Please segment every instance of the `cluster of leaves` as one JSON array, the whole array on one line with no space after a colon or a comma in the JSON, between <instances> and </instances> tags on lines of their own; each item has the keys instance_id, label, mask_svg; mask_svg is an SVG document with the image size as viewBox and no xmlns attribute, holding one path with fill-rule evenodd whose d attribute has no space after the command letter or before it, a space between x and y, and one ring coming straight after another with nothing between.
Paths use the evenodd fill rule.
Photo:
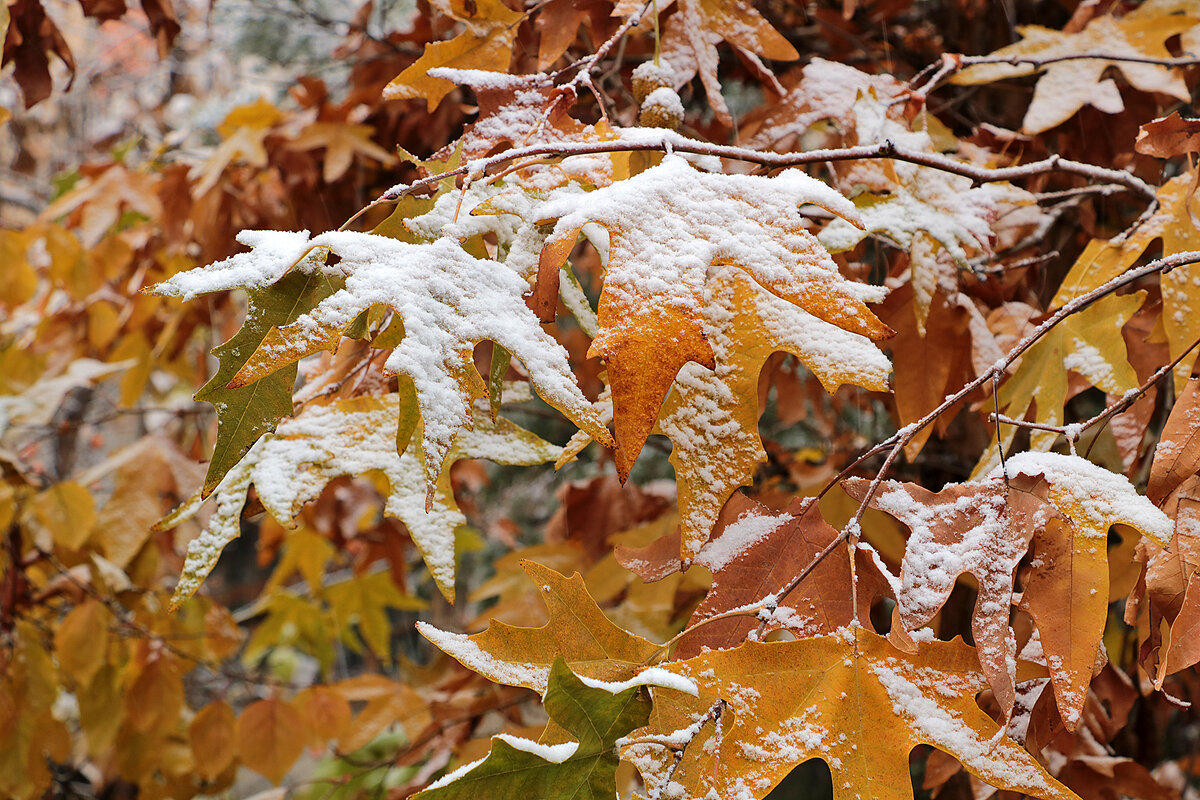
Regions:
<instances>
[{"instance_id":1,"label":"cluster of leaves","mask_svg":"<svg viewBox=\"0 0 1200 800\"><path fill-rule=\"evenodd\" d=\"M419 8L410 32L346 40L351 84L340 101L316 78L299 78L285 101L234 108L203 158L90 164L32 227L0 231L0 532L0 792L30 798L80 782L154 798L232 791L241 766L313 796L544 797L755 798L784 795L813 758L829 767L833 797L987 796L998 790L1045 798L1171 798L1195 792L1200 617L1200 213L1200 123L1190 117L1200 63L1200 10L1185 0L1068 3L1056 27L993 28L952 39L976 4L885 2L804 9L752 3L450 0ZM4 51L31 103L48 87L27 71L28 33L13 22ZM554 516L517 513L550 463L564 472ZM235 542L253 531L263 577L246 582Z\"/></svg>"}]
</instances>

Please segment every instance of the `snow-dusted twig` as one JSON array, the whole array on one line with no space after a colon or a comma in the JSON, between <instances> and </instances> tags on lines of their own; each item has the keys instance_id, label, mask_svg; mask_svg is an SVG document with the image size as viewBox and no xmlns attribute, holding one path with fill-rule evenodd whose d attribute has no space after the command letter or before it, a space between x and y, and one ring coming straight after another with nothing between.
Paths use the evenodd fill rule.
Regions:
<instances>
[{"instance_id":1,"label":"snow-dusted twig","mask_svg":"<svg viewBox=\"0 0 1200 800\"><path fill-rule=\"evenodd\" d=\"M1054 425L1032 421L1015 419L994 412L988 416L990 420L1005 424L1057 433L1069 437L1075 437L1094 426L1104 423L1112 417L1126 410L1143 395L1158 381L1173 370L1180 362L1200 346L1199 337L1174 359L1157 370L1138 387L1130 390L1100 412L1084 422L1067 425Z\"/></svg>"},{"instance_id":2,"label":"snow-dusted twig","mask_svg":"<svg viewBox=\"0 0 1200 800\"><path fill-rule=\"evenodd\" d=\"M672 781L682 761L687 749L703 729L710 722L716 723L719 738L721 718L727 703L722 699L717 699L705 714L699 717L686 728L674 732L668 735L649 736L626 740L619 743L625 745L644 744L664 747L672 751L672 761L661 781L649 794L649 800L659 800Z\"/></svg>"},{"instance_id":3,"label":"snow-dusted twig","mask_svg":"<svg viewBox=\"0 0 1200 800\"><path fill-rule=\"evenodd\" d=\"M1079 60L1100 60L1117 63L1145 64L1167 67L1200 65L1200 55L1187 54L1177 57L1158 58L1147 56L1093 52L1064 54L1052 56L1016 55L1007 56L991 55L968 56L956 54L945 54L940 61L928 65L918 72L909 82L910 86L925 81L914 93L924 96L943 81L948 76L970 66L994 64L1002 64L1016 66L1027 65L1040 69L1055 63ZM925 78L932 72L932 77Z\"/></svg>"},{"instance_id":4,"label":"snow-dusted twig","mask_svg":"<svg viewBox=\"0 0 1200 800\"><path fill-rule=\"evenodd\" d=\"M889 139L871 145L782 153L704 142L662 129L624 130L619 138L595 141L542 143L508 150L486 158L473 161L454 169L389 189L372 204L392 201L434 185L445 179L470 172L483 178L490 169L515 160L545 156L562 157L628 151L664 151L713 156L753 163L770 168L784 168L823 162L884 158L908 162L967 177L979 184L1020 179L1057 171L1079 175L1098 182L1117 184L1152 199L1156 196L1156 189L1129 172L1097 166L1052 155L1042 160L1014 166L990 168L962 161L940 154L909 149Z\"/></svg>"}]
</instances>

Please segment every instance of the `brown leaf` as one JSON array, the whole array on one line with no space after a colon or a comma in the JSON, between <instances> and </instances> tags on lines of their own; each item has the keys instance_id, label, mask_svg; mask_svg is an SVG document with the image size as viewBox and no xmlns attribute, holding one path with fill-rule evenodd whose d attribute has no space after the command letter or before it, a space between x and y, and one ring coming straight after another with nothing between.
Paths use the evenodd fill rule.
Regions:
<instances>
[{"instance_id":1,"label":"brown leaf","mask_svg":"<svg viewBox=\"0 0 1200 800\"><path fill-rule=\"evenodd\" d=\"M561 505L547 524L545 535L547 542L575 542L582 546L589 560L595 560L609 552L608 537L630 529L661 516L670 507L668 501L660 496L648 493L633 485L622 485L613 474L598 476L587 482L574 482L562 487L557 493Z\"/></svg>"},{"instance_id":2,"label":"brown leaf","mask_svg":"<svg viewBox=\"0 0 1200 800\"><path fill-rule=\"evenodd\" d=\"M307 727L303 718L293 705L276 697L255 702L244 710L236 722L235 737L237 752L245 766L261 774L277 786L302 752L307 736Z\"/></svg>"},{"instance_id":3,"label":"brown leaf","mask_svg":"<svg viewBox=\"0 0 1200 800\"><path fill-rule=\"evenodd\" d=\"M8 7L9 25L3 45L3 65L14 64L13 76L24 96L24 105L28 108L49 96L52 90L52 81L49 68L49 54L56 55L66 66L70 74L74 74L75 64L67 42L51 18L47 16L39 0L19 0Z\"/></svg>"},{"instance_id":4,"label":"brown leaf","mask_svg":"<svg viewBox=\"0 0 1200 800\"><path fill-rule=\"evenodd\" d=\"M872 497L869 505L892 515L912 530L903 558L892 641L910 650L913 644L906 633L926 627L948 599L960 574L973 573L980 585L972 619L972 632L983 670L1005 716L1011 713L1015 700L1016 639L1009 623L1017 567L1026 553L1035 531L1058 513L1046 502L1047 484L1039 479L1006 480L996 477L979 483L951 484L935 494L915 484L886 481ZM860 501L865 497L869 481L858 477L842 481L847 493Z\"/></svg>"},{"instance_id":5,"label":"brown leaf","mask_svg":"<svg viewBox=\"0 0 1200 800\"><path fill-rule=\"evenodd\" d=\"M223 700L217 700L210 703L198 712L188 728L188 735L193 757L193 768L198 776L205 780L214 780L232 763L235 756L235 715L231 707Z\"/></svg>"},{"instance_id":6,"label":"brown leaf","mask_svg":"<svg viewBox=\"0 0 1200 800\"><path fill-rule=\"evenodd\" d=\"M723 649L739 645L761 622L754 616L739 616L700 625L706 619L778 593L839 535L824 519L812 498L794 500L785 512L776 515L755 501L735 492L722 511L712 539L700 552L695 561L713 571L713 586L688 623L697 628L680 640L674 657L687 658L709 649ZM853 621L852 585L847 546L842 543L826 556L800 584L778 599L778 607L764 626L764 632L785 628L799 637L831 633ZM880 582L872 579L875 572L868 559L859 559L860 622L869 626L869 611Z\"/></svg>"},{"instance_id":7,"label":"brown leaf","mask_svg":"<svg viewBox=\"0 0 1200 800\"><path fill-rule=\"evenodd\" d=\"M1159 118L1140 127L1138 136L1134 146L1137 152L1161 158L1170 158L1187 153L1200 152L1200 119L1184 118L1176 111L1166 117Z\"/></svg>"},{"instance_id":8,"label":"brown leaf","mask_svg":"<svg viewBox=\"0 0 1200 800\"><path fill-rule=\"evenodd\" d=\"M1176 399L1155 449L1146 497L1160 507L1169 494L1186 480L1200 471L1200 378L1190 378L1180 396Z\"/></svg>"}]
</instances>

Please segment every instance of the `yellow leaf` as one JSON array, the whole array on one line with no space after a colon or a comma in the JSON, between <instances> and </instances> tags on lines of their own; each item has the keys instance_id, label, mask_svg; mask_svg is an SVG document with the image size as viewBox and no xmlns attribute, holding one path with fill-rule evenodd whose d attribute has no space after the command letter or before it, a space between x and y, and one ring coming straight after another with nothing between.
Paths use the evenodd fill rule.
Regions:
<instances>
[{"instance_id":1,"label":"yellow leaf","mask_svg":"<svg viewBox=\"0 0 1200 800\"><path fill-rule=\"evenodd\" d=\"M217 700L208 704L197 713L188 728L188 736L191 748L195 773L202 779L211 781L218 777L233 761L235 754L235 715L231 707L223 700Z\"/></svg>"},{"instance_id":2,"label":"yellow leaf","mask_svg":"<svg viewBox=\"0 0 1200 800\"><path fill-rule=\"evenodd\" d=\"M274 784L278 785L303 751L307 735L307 727L302 716L289 702L275 698L270 698L255 702L246 708L238 719L235 728L235 739L237 754L245 766L263 775Z\"/></svg>"},{"instance_id":3,"label":"yellow leaf","mask_svg":"<svg viewBox=\"0 0 1200 800\"><path fill-rule=\"evenodd\" d=\"M344 640L356 645L349 630L351 623L356 624L360 635L374 654L386 664L391 664L391 625L386 611L388 607L409 610L423 609L427 604L417 598L402 593L394 584L389 571L380 571L364 575L355 576L327 588L326 595L333 612L334 618Z\"/></svg>"},{"instance_id":4,"label":"yellow leaf","mask_svg":"<svg viewBox=\"0 0 1200 800\"><path fill-rule=\"evenodd\" d=\"M93 677L86 690L77 693L80 723L87 745L87 752L94 757L99 757L108 753L112 747L122 721L122 712L124 697L121 669L111 665L104 665Z\"/></svg>"},{"instance_id":5,"label":"yellow leaf","mask_svg":"<svg viewBox=\"0 0 1200 800\"><path fill-rule=\"evenodd\" d=\"M421 57L387 85L384 90L384 98L389 99L425 98L431 113L454 87L454 82L427 74L433 68L475 69L496 72L507 72L511 58L517 23L523 19L523 15L508 8L499 0L477 0L450 11L456 18L465 23L465 29L451 41L429 43Z\"/></svg>"},{"instance_id":6,"label":"yellow leaf","mask_svg":"<svg viewBox=\"0 0 1200 800\"><path fill-rule=\"evenodd\" d=\"M1043 424L1061 426L1065 422L1064 407L1068 399L1067 371L1074 371L1109 394L1120 396L1140 384L1130 363L1121 330L1143 303L1147 292L1139 291L1125 295L1110 294L1067 318L1049 331L1023 355L1016 370L999 388L998 399L1002 413L1013 419L1026 419L1031 406L1037 406L1032 420ZM1030 435L1030 449L1041 451L1049 450L1059 436L1053 431L1033 430ZM988 473L999 464L999 451L993 446L985 452L973 473L973 479ZM1017 426L1002 426L1005 449L1011 444Z\"/></svg>"},{"instance_id":7,"label":"yellow leaf","mask_svg":"<svg viewBox=\"0 0 1200 800\"><path fill-rule=\"evenodd\" d=\"M323 167L323 181L330 183L342 177L352 164L355 155L374 159L384 166L390 166L398 162L396 156L376 144L371 138L375 129L369 125L344 122L314 122L302 130L298 137L289 144L289 148L297 150L310 150L322 147L326 149Z\"/></svg>"},{"instance_id":8,"label":"yellow leaf","mask_svg":"<svg viewBox=\"0 0 1200 800\"><path fill-rule=\"evenodd\" d=\"M288 533L283 545L281 556L264 588L264 593L269 593L279 589L292 574L298 571L305 581L313 594L319 596L323 591L323 581L326 565L336 552L334 547L324 535L302 526Z\"/></svg>"},{"instance_id":9,"label":"yellow leaf","mask_svg":"<svg viewBox=\"0 0 1200 800\"><path fill-rule=\"evenodd\" d=\"M550 613L548 624L538 628L515 627L494 620L484 632L469 636L439 630L426 623L417 623L421 634L465 666L496 682L526 687L544 694L552 663L561 653L575 674L605 680L625 680L640 671L661 651L659 646L619 627L609 620L588 593L583 578L577 573L569 578L535 562L525 561L521 565L535 584Z\"/></svg>"},{"instance_id":10,"label":"yellow leaf","mask_svg":"<svg viewBox=\"0 0 1200 800\"><path fill-rule=\"evenodd\" d=\"M78 483L67 481L55 485L35 496L30 502L30 507L36 519L50 534L55 544L71 550L77 550L87 541L96 518L94 502L89 491Z\"/></svg>"},{"instance_id":11,"label":"yellow leaf","mask_svg":"<svg viewBox=\"0 0 1200 800\"><path fill-rule=\"evenodd\" d=\"M87 686L104 664L108 640L108 626L110 622L110 613L98 600L88 600L73 609L63 620L55 634L55 651L61 669L74 679L81 689Z\"/></svg>"}]
</instances>

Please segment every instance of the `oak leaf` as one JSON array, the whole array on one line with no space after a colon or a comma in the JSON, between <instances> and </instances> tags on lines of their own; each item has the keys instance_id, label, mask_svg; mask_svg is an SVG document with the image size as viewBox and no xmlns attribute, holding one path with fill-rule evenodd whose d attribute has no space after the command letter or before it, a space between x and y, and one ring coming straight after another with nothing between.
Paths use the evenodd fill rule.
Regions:
<instances>
[{"instance_id":1,"label":"oak leaf","mask_svg":"<svg viewBox=\"0 0 1200 800\"><path fill-rule=\"evenodd\" d=\"M467 667L498 683L529 688L545 694L552 664L561 653L572 671L585 677L609 681L628 680L654 659L661 649L658 645L618 627L608 619L589 594L579 573L568 578L536 562L523 561L522 566L535 584L550 613L550 620L540 628L517 627L493 620L486 631L469 636L440 630L427 623L417 622L417 630L435 645Z\"/></svg>"},{"instance_id":2,"label":"oak leaf","mask_svg":"<svg viewBox=\"0 0 1200 800\"><path fill-rule=\"evenodd\" d=\"M631 178L586 194L558 194L540 207L541 218L557 221L541 257L541 270L557 270L570 253L581 230L589 223L599 223L608 233L606 273L599 303L599 329L588 355L606 359L613 400L618 473L624 480L649 434L669 388L682 366L691 360L712 370L717 364L704 329L703 308L708 272L713 265L739 266L766 289L821 320L876 340L891 334L862 301L882 299L879 289L843 279L835 264L804 226L797 207L808 201L856 221L858 213L838 192L794 169L772 177L714 174L694 170L684 159L671 155L658 165Z\"/></svg>"},{"instance_id":3,"label":"oak leaf","mask_svg":"<svg viewBox=\"0 0 1200 800\"><path fill-rule=\"evenodd\" d=\"M431 113L455 86L451 81L429 75L429 70L440 67L507 72L511 58L517 23L523 19L523 15L510 9L500 0L444 0L436 4L440 10L464 24L462 32L449 41L429 42L420 58L387 84L383 92L386 99L424 98Z\"/></svg>"},{"instance_id":4,"label":"oak leaf","mask_svg":"<svg viewBox=\"0 0 1200 800\"><path fill-rule=\"evenodd\" d=\"M338 279L315 267L320 254L311 255L306 234L243 230L237 241L252 248L251 252L238 254L202 269L178 273L152 289L155 293L187 300L206 293L244 287L249 293L246 317L238 333L211 351L219 360L218 370L195 395L195 399L214 404L218 415L218 434L201 494L207 497L262 436L274 430L280 420L292 414L292 388L298 369L290 364L250 385L234 387L228 385L255 352L267 334L274 328L294 322L299 316L341 287Z\"/></svg>"},{"instance_id":5,"label":"oak leaf","mask_svg":"<svg viewBox=\"0 0 1200 800\"><path fill-rule=\"evenodd\" d=\"M910 650L915 646L908 634L926 627L948 600L960 574L972 573L978 582L978 593L972 615L971 629L982 669L1006 718L1012 711L1016 697L1016 639L1009 622L1017 567L1026 554L1036 529L1045 527L1057 513L1046 501L1047 488L1041 480L1020 482L996 477L977 482L948 485L935 494L916 484L885 481L870 499L870 506L890 514L910 528L895 596L896 604L891 638L894 644ZM852 477L841 484L853 498L863 501L870 481Z\"/></svg>"},{"instance_id":6,"label":"oak leaf","mask_svg":"<svg viewBox=\"0 0 1200 800\"><path fill-rule=\"evenodd\" d=\"M454 596L455 530L467 521L455 503L450 485L448 464L438 473L432 494L433 505L428 507L427 466L416 448L397 454L394 433L406 417L415 428L416 410L412 396L391 394L345 400L326 405L309 407L304 413L281 424L275 433L263 437L213 491L217 507L204 533L189 544L187 561L171 602L176 606L195 591L216 562L222 549L240 534L240 513L250 486L254 484L259 499L277 521L289 525L304 504L318 497L328 482L339 475L361 475L378 469L389 482L385 511L405 523L439 589L450 599ZM553 460L561 450L502 418L493 424L484 414L475 420L474 429L460 435L447 460L480 456L511 464L535 464ZM199 493L158 524L162 529L195 515L205 498Z\"/></svg>"},{"instance_id":7,"label":"oak leaf","mask_svg":"<svg viewBox=\"0 0 1200 800\"><path fill-rule=\"evenodd\" d=\"M681 558L692 559L708 539L722 507L737 488L753 483L755 468L767 459L758 430L758 390L761 367L774 352L792 352L817 378L830 394L847 382L872 390L886 392L891 363L867 337L828 323L766 291L739 268L722 265L708 279L704 297L703 332L714 354L715 370L694 362L682 366L662 407L657 429L673 442L670 462L675 468L681 528Z\"/></svg>"},{"instance_id":8,"label":"oak leaf","mask_svg":"<svg viewBox=\"0 0 1200 800\"><path fill-rule=\"evenodd\" d=\"M737 49L742 56L753 62L763 74L775 78L757 57L787 61L799 58L796 49L746 0L677 0L677 13L668 19L662 45L667 61L678 62L686 58L691 70L676 69L677 79L685 79L690 74L698 73L713 111L722 123L729 125L733 121L722 93L718 73L719 54L716 46L724 40Z\"/></svg>"},{"instance_id":9,"label":"oak leaf","mask_svg":"<svg viewBox=\"0 0 1200 800\"><path fill-rule=\"evenodd\" d=\"M345 285L291 323L268 332L256 350L229 383L234 387L247 386L307 355L326 349L335 351L348 327L369 307L382 304L396 310L405 334L386 361L385 366L413 383L423 422L422 449L431 493L457 435L470 424L470 402L487 391L472 359L474 345L490 338L522 361L538 394L599 441L606 444L612 439L575 382L563 347L542 328L523 300L529 284L510 268L498 262L476 258L445 237L428 244L411 244L376 235L350 232L330 232L314 238L308 246L327 250L341 258L334 269ZM267 266L279 259L273 252L262 254Z\"/></svg>"},{"instance_id":10,"label":"oak leaf","mask_svg":"<svg viewBox=\"0 0 1200 800\"><path fill-rule=\"evenodd\" d=\"M501 734L494 736L489 754L483 760L456 770L416 795L419 800L470 800L483 794L502 800L521 800L534 797L569 797L584 800L609 800L616 795L617 740L647 722L651 704L642 685L607 685L575 676L561 656L551 666L543 704L552 721L541 739L546 740L555 726L573 739L552 744ZM668 679L677 677L663 672Z\"/></svg>"},{"instance_id":11,"label":"oak leaf","mask_svg":"<svg viewBox=\"0 0 1200 800\"><path fill-rule=\"evenodd\" d=\"M1165 117L1159 118L1141 126L1134 146L1137 152L1161 158L1170 158L1188 153L1200 152L1200 119L1184 118L1176 111Z\"/></svg>"},{"instance_id":12,"label":"oak leaf","mask_svg":"<svg viewBox=\"0 0 1200 800\"><path fill-rule=\"evenodd\" d=\"M813 757L826 760L832 774L834 800L871 797L886 800L910 800L909 751L918 744L930 744L956 757L973 774L999 788L1050 799L1078 800L1072 792L1048 774L1035 758L1010 739L995 737L997 726L976 704L975 695L988 685L979 671L975 651L960 640L922 642L911 656L895 649L885 639L861 627L849 627L830 635L777 643L749 642L736 649L710 652L685 661L672 662L665 667L697 682L700 702L654 710L656 730L634 732L622 755L636 764L654 794L668 788L662 784L671 775L670 796L679 798L730 797L763 797L796 766ZM699 717L695 712L719 700L726 704L720 725L699 725L674 772L668 772L673 750L657 742L638 743L649 734L684 733Z\"/></svg>"},{"instance_id":13,"label":"oak leaf","mask_svg":"<svg viewBox=\"0 0 1200 800\"><path fill-rule=\"evenodd\" d=\"M1200 250L1200 206L1197 202L1194 189L1200 179L1195 168L1166 182L1157 192L1158 206L1150 216L1119 244L1093 243L1084 254L1094 253L1097 264L1109 278L1131 267L1156 239L1161 239L1163 257L1185 252ZM1171 359L1178 357L1200 336L1200 279L1195 265L1186 265L1161 275L1162 310L1161 317ZM1195 362L1195 355L1182 360L1174 369L1174 385L1177 395L1182 392Z\"/></svg>"},{"instance_id":14,"label":"oak leaf","mask_svg":"<svg viewBox=\"0 0 1200 800\"><path fill-rule=\"evenodd\" d=\"M1102 77L1109 68L1117 68L1129 83L1141 91L1166 94L1185 101L1191 96L1180 71L1150 62L1172 57L1166 46L1167 40L1196 26L1199 21L1195 16L1169 15L1157 8L1161 3L1147 3L1119 18L1109 15L1095 17L1080 32L1066 33L1039 26L1024 26L1017 29L1024 39L990 54L995 57L1025 57L1042 59L1095 53L1099 57L1056 61L1045 65L1000 63L969 66L952 79L957 84L974 85L1042 72L1023 122L1023 131L1039 134L1066 121L1085 105L1091 105L1106 113L1115 114L1124 110L1124 104L1114 80ZM1127 56L1129 61L1115 61L1102 56Z\"/></svg>"},{"instance_id":15,"label":"oak leaf","mask_svg":"<svg viewBox=\"0 0 1200 800\"><path fill-rule=\"evenodd\" d=\"M374 128L370 125L345 122L312 122L300 132L297 137L288 144L288 148L301 151L325 148L322 178L326 183L332 183L342 177L353 163L355 156L373 159L385 167L391 166L397 162L397 157L373 141Z\"/></svg>"},{"instance_id":16,"label":"oak leaf","mask_svg":"<svg viewBox=\"0 0 1200 800\"><path fill-rule=\"evenodd\" d=\"M1111 395L1120 396L1140 385L1136 373L1128 360L1128 353L1121 330L1142 305L1147 292L1139 291L1124 295L1110 294L1065 319L1044 335L1023 354L1013 373L1001 385L996 398L1002 412L1012 419L1028 419L1030 408L1034 406L1033 421L1044 425L1061 426L1066 422L1064 408L1068 399L1068 370L1075 372ZM1060 435L1055 431L1031 430L1030 449L1041 451L1048 450ZM989 448L975 469L973 477L986 474L998 465L1000 458L998 448ZM1018 428L1010 425L1002 433L1002 446L1008 449Z\"/></svg>"},{"instance_id":17,"label":"oak leaf","mask_svg":"<svg viewBox=\"0 0 1200 800\"><path fill-rule=\"evenodd\" d=\"M1058 706L1068 730L1074 730L1083 708L1106 623L1109 602L1108 531L1114 525L1124 525L1165 548L1172 538L1174 524L1165 514L1137 492L1127 479L1076 456L1050 453L1025 452L1009 458L1005 464L1010 481L1020 475L1046 480L1048 501L1061 515L1035 531L1031 550L1033 565L1019 603L1033 618L1039 632Z\"/></svg>"},{"instance_id":18,"label":"oak leaf","mask_svg":"<svg viewBox=\"0 0 1200 800\"><path fill-rule=\"evenodd\" d=\"M783 513L774 514L757 502L735 492L723 510L714 535L696 557L695 562L713 571L712 587L687 623L695 630L682 636L673 655L678 660L712 649L734 648L760 627L762 635L782 628L799 637L831 633L853 621L853 592L859 592L860 623L868 624L874 594L882 582L871 560L858 553L857 588L851 578L847 545L838 545L799 584L783 595L784 587L838 537L838 532L824 519L812 498L794 500ZM771 604L757 614L707 622L712 616L765 601Z\"/></svg>"}]
</instances>

